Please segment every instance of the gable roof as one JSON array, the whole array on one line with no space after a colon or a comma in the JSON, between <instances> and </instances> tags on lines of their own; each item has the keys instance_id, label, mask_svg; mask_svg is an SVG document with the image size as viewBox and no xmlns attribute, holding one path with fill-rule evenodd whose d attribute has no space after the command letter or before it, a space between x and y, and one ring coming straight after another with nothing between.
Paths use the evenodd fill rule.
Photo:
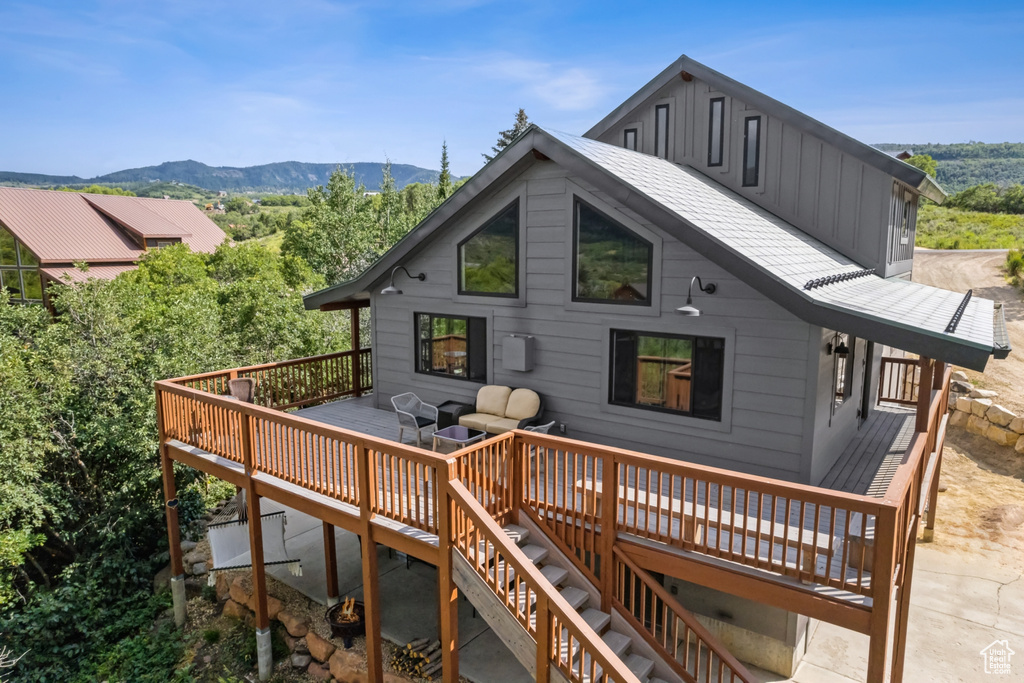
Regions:
<instances>
[{"instance_id":1,"label":"gable roof","mask_svg":"<svg viewBox=\"0 0 1024 683\"><path fill-rule=\"evenodd\" d=\"M990 355L1008 353L1009 347L996 349L997 310L991 300L972 297L966 303L963 295L896 278L886 279L865 271L863 266L693 169L655 157L574 135L548 132L533 125L480 172L461 189L357 279L306 296L305 307L313 309L347 300L366 300L369 296L368 288L383 277L406 256L415 251L494 180L532 162L534 150L602 190L805 321L974 369L982 369ZM964 303L955 332L944 331ZM806 288L811 281L830 278L832 282Z\"/></svg>"},{"instance_id":2,"label":"gable roof","mask_svg":"<svg viewBox=\"0 0 1024 683\"><path fill-rule=\"evenodd\" d=\"M210 252L227 237L225 233L189 201L105 195L97 195L58 191L0 187L0 222L45 264L85 261L93 263L131 262L139 259L146 251L139 246L145 238L176 238L188 244L195 251ZM135 236L139 241L133 241L125 231Z\"/></svg>"},{"instance_id":3,"label":"gable roof","mask_svg":"<svg viewBox=\"0 0 1024 683\"><path fill-rule=\"evenodd\" d=\"M716 90L733 97L772 117L801 129L846 153L913 187L924 196L941 204L947 195L925 172L873 147L842 133L807 115L686 56L682 55L674 62L585 133L584 137L595 139L611 128L672 80L685 72L712 86Z\"/></svg>"}]
</instances>

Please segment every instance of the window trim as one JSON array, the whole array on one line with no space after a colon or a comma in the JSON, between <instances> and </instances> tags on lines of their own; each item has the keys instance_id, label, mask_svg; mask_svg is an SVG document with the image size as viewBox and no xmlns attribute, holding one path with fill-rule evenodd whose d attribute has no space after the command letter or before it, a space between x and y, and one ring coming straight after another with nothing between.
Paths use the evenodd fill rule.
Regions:
<instances>
[{"instance_id":1,"label":"window trim","mask_svg":"<svg viewBox=\"0 0 1024 683\"><path fill-rule=\"evenodd\" d=\"M488 318L480 316L457 314L424 312L418 310L413 312L413 373L437 378L448 379L479 384L487 384L487 378L490 374L490 359L487 351L488 347L487 340L491 333ZM419 322L421 316L429 316L431 327L434 318L443 318L462 319L466 321L466 359L467 375L463 376L420 369L420 331ZM479 320L483 326L484 338L483 350L479 353L485 354L481 364L483 368L483 378L476 379L469 376L470 356L471 347L470 336L470 319Z\"/></svg>"},{"instance_id":2,"label":"window trim","mask_svg":"<svg viewBox=\"0 0 1024 683\"><path fill-rule=\"evenodd\" d=\"M708 144L707 167L723 167L725 159L725 96L719 96L717 97L712 97L709 101L708 136ZM715 114L714 109L716 103L720 103L719 117L719 127L717 144L718 158L717 162L713 161L713 152L715 148L714 129L714 122Z\"/></svg>"},{"instance_id":3,"label":"window trim","mask_svg":"<svg viewBox=\"0 0 1024 683\"><path fill-rule=\"evenodd\" d=\"M520 295L520 271L521 249L520 240L522 229L522 218L521 199L518 195L492 215L487 220L457 243L456 250L456 290L458 296L466 296L511 299L518 299ZM462 278L463 259L462 249L467 242L484 230L513 206L514 204L516 208L516 223L514 239L515 244L514 283L514 291L510 293L482 292L462 289L463 277Z\"/></svg>"},{"instance_id":4,"label":"window trim","mask_svg":"<svg viewBox=\"0 0 1024 683\"><path fill-rule=\"evenodd\" d=\"M656 310L652 303L655 299L654 286L655 281L654 272L655 252L656 246L653 241L640 234L612 216L606 211L583 199L577 194L572 195L572 223L571 240L572 258L571 271L569 275L569 284L572 302L576 303L621 306L643 308L650 310ZM602 215L615 224L648 245L647 274L647 298L643 301L636 301L584 298L577 295L578 288L579 244L579 208L581 204Z\"/></svg>"},{"instance_id":5,"label":"window trim","mask_svg":"<svg viewBox=\"0 0 1024 683\"><path fill-rule=\"evenodd\" d=\"M744 118L742 181L742 187L758 187L760 184L760 149L762 141L762 115L752 115ZM752 183L748 177L748 167L750 147L750 143L749 139L751 122L756 122L755 133L753 176Z\"/></svg>"},{"instance_id":6,"label":"window trim","mask_svg":"<svg viewBox=\"0 0 1024 683\"><path fill-rule=\"evenodd\" d=\"M632 151L639 151L639 131L637 127L632 127L623 129L623 148ZM631 148L628 143L628 137L631 132L633 135L633 145Z\"/></svg>"},{"instance_id":7,"label":"window trim","mask_svg":"<svg viewBox=\"0 0 1024 683\"><path fill-rule=\"evenodd\" d=\"M654 110L654 156L668 160L670 155L670 148L671 106L669 102L656 104ZM661 134L660 113L663 109L665 113L663 137ZM664 151L664 156L660 153ZM664 150L660 149L662 146Z\"/></svg>"}]
</instances>

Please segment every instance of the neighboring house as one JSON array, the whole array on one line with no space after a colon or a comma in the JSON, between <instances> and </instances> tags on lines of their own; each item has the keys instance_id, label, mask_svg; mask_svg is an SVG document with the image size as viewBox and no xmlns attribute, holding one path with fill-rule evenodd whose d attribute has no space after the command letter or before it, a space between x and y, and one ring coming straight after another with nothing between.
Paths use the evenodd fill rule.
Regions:
<instances>
[{"instance_id":1,"label":"neighboring house","mask_svg":"<svg viewBox=\"0 0 1024 683\"><path fill-rule=\"evenodd\" d=\"M308 309L371 305L374 388L378 407L386 407L391 396L411 390L435 405L452 398L471 402L481 384L526 386L543 394L547 420L558 420L572 437L808 484L819 484L874 408L882 345L980 370L991 356L1009 352L999 342L1003 316L991 301L910 282L918 198L940 201L946 196L928 175L683 56L581 137L531 127L359 278L307 296ZM521 373L502 364L503 339L513 334L534 336L534 369ZM431 363L430 340L454 333L465 336L466 360L455 366ZM423 283L395 274L403 296L381 295L397 265L425 275ZM681 314L690 294L699 316Z\"/></svg>"},{"instance_id":2,"label":"neighboring house","mask_svg":"<svg viewBox=\"0 0 1024 683\"><path fill-rule=\"evenodd\" d=\"M212 252L226 237L225 233L190 202L186 201L15 188L0 188L0 277L16 303L47 302L46 284L69 276L73 282L91 278L112 279L121 273L135 268L138 260L150 249L183 242L198 252ZM88 272L83 272L74 265L83 262L89 265Z\"/></svg>"}]
</instances>

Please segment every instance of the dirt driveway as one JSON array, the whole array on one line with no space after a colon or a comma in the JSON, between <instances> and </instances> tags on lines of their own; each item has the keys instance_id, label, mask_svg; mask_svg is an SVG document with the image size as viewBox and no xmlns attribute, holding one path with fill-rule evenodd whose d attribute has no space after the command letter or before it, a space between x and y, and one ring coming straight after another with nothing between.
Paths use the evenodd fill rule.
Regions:
<instances>
[{"instance_id":1,"label":"dirt driveway","mask_svg":"<svg viewBox=\"0 0 1024 683\"><path fill-rule=\"evenodd\" d=\"M962 293L972 288L975 296L991 299L1004 304L1004 313L1013 350L1007 359L990 361L983 374L967 370L970 380L980 387L999 392L997 402L1019 414L1024 414L1024 299L1021 292L1008 284L1001 268L1005 260L1005 250L979 251L927 250L915 249L913 281Z\"/></svg>"}]
</instances>

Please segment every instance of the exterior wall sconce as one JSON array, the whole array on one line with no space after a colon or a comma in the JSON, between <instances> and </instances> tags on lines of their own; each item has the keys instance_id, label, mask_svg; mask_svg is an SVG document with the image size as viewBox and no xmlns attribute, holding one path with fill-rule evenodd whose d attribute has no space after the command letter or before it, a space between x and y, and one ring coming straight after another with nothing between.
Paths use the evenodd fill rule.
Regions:
<instances>
[{"instance_id":1,"label":"exterior wall sconce","mask_svg":"<svg viewBox=\"0 0 1024 683\"><path fill-rule=\"evenodd\" d=\"M381 295L399 295L403 294L402 290L397 288L394 283L396 271L403 270L407 276L412 279L417 279L420 281L424 281L426 277L425 273L420 273L416 275L412 275L405 266L397 266L391 271L390 284L381 291Z\"/></svg>"},{"instance_id":2,"label":"exterior wall sconce","mask_svg":"<svg viewBox=\"0 0 1024 683\"><path fill-rule=\"evenodd\" d=\"M692 305L692 289L694 282L697 282L700 291L708 294L714 294L717 288L715 284L710 282L705 286L702 282L699 276L694 276L691 280L688 291L686 305L677 309L677 312L683 315L693 317L701 315L701 311Z\"/></svg>"},{"instance_id":3,"label":"exterior wall sconce","mask_svg":"<svg viewBox=\"0 0 1024 683\"><path fill-rule=\"evenodd\" d=\"M839 333L836 333L834 337L834 342L829 342L826 350L828 355L834 354L837 356L845 358L849 353L849 348L844 340L840 339Z\"/></svg>"}]
</instances>

